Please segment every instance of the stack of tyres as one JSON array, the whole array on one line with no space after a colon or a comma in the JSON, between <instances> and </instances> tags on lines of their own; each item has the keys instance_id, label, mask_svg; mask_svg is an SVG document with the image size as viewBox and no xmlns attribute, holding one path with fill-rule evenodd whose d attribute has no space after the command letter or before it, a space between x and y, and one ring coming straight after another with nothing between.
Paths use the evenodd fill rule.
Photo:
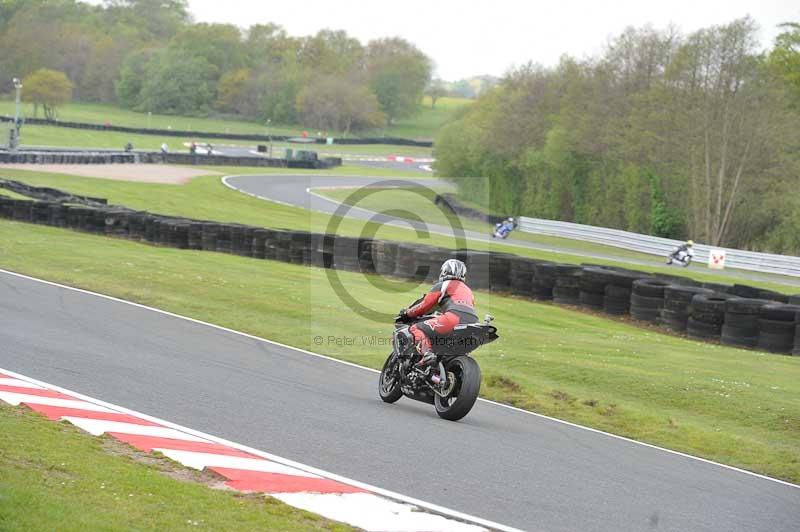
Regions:
<instances>
[{"instance_id":1,"label":"stack of tyres","mask_svg":"<svg viewBox=\"0 0 800 532\"><path fill-rule=\"evenodd\" d=\"M416 271L417 269L416 256L413 249L420 247L410 244L397 244L397 250L396 263L394 275L403 279L412 280L416 278Z\"/></svg>"},{"instance_id":2,"label":"stack of tyres","mask_svg":"<svg viewBox=\"0 0 800 532\"><path fill-rule=\"evenodd\" d=\"M254 233L259 228L251 226L244 226L244 240L241 255L249 257L253 257L253 247Z\"/></svg>"},{"instance_id":3,"label":"stack of tyres","mask_svg":"<svg viewBox=\"0 0 800 532\"><path fill-rule=\"evenodd\" d=\"M380 240L365 239L359 240L359 271L367 273L375 273L376 271L378 258L377 257Z\"/></svg>"},{"instance_id":4,"label":"stack of tyres","mask_svg":"<svg viewBox=\"0 0 800 532\"><path fill-rule=\"evenodd\" d=\"M450 251L440 248L421 248L415 250L415 259L417 267L415 280L425 283L434 284L438 279L441 267L444 261L450 258Z\"/></svg>"},{"instance_id":5,"label":"stack of tyres","mask_svg":"<svg viewBox=\"0 0 800 532\"><path fill-rule=\"evenodd\" d=\"M582 267L574 265L557 264L555 268L556 272L556 277L553 289L553 301L559 304L576 305L580 305L580 278L582 271Z\"/></svg>"},{"instance_id":6,"label":"stack of tyres","mask_svg":"<svg viewBox=\"0 0 800 532\"><path fill-rule=\"evenodd\" d=\"M158 216L154 222L159 226L159 234L158 245L166 247L170 247L174 238L174 228L175 220Z\"/></svg>"},{"instance_id":7,"label":"stack of tyres","mask_svg":"<svg viewBox=\"0 0 800 532\"><path fill-rule=\"evenodd\" d=\"M474 289L490 289L490 253L482 251L466 250L461 249L451 253L449 258L454 258L463 261L467 268L467 278L470 286Z\"/></svg>"},{"instance_id":8,"label":"stack of tyres","mask_svg":"<svg viewBox=\"0 0 800 532\"><path fill-rule=\"evenodd\" d=\"M188 241L188 249L199 250L203 248L202 237L203 233L203 229L204 223L200 221L195 221L191 221L189 226Z\"/></svg>"},{"instance_id":9,"label":"stack of tyres","mask_svg":"<svg viewBox=\"0 0 800 532\"><path fill-rule=\"evenodd\" d=\"M202 229L201 242L202 250L209 251L216 251L219 232L220 224L209 222L204 222Z\"/></svg>"},{"instance_id":10,"label":"stack of tyres","mask_svg":"<svg viewBox=\"0 0 800 532\"><path fill-rule=\"evenodd\" d=\"M65 205L58 203L51 203L49 206L50 211L49 218L49 224L58 227L65 227L66 223L65 214Z\"/></svg>"},{"instance_id":11,"label":"stack of tyres","mask_svg":"<svg viewBox=\"0 0 800 532\"><path fill-rule=\"evenodd\" d=\"M0 218L9 219L12 217L13 209L13 200L2 195L0 195Z\"/></svg>"},{"instance_id":12,"label":"stack of tyres","mask_svg":"<svg viewBox=\"0 0 800 532\"><path fill-rule=\"evenodd\" d=\"M690 311L690 307L694 296L699 295L704 295L708 296L713 294L712 290L699 287L670 285L664 289L664 303L658 323L662 326L673 331L682 332L686 330Z\"/></svg>"},{"instance_id":13,"label":"stack of tyres","mask_svg":"<svg viewBox=\"0 0 800 532\"><path fill-rule=\"evenodd\" d=\"M620 269L605 272L606 282L604 293L603 309L606 313L614 315L626 315L630 314L631 297L633 283L637 280L648 277L644 273L624 270Z\"/></svg>"},{"instance_id":14,"label":"stack of tyres","mask_svg":"<svg viewBox=\"0 0 800 532\"><path fill-rule=\"evenodd\" d=\"M311 251L310 264L316 267L325 268L333 268L333 252L335 239L335 235L314 233L311 238ZM269 258L269 248L267 247L267 252L264 258ZM269 236L266 241L269 242Z\"/></svg>"},{"instance_id":15,"label":"stack of tyres","mask_svg":"<svg viewBox=\"0 0 800 532\"><path fill-rule=\"evenodd\" d=\"M791 304L796 305L800 305L800 294L795 294L797 295L790 295L788 299L788 303Z\"/></svg>"},{"instance_id":16,"label":"stack of tyres","mask_svg":"<svg viewBox=\"0 0 800 532\"><path fill-rule=\"evenodd\" d=\"M746 347L756 347L759 335L758 328L758 322L760 314L760 309L771 301L752 298L733 297L725 302L725 321L722 328L721 341L725 344Z\"/></svg>"},{"instance_id":17,"label":"stack of tyres","mask_svg":"<svg viewBox=\"0 0 800 532\"><path fill-rule=\"evenodd\" d=\"M534 276L531 282L531 289L530 294L531 298L538 300L553 300L553 292L557 275L557 265L553 263L545 262L534 264Z\"/></svg>"},{"instance_id":18,"label":"stack of tyres","mask_svg":"<svg viewBox=\"0 0 800 532\"><path fill-rule=\"evenodd\" d=\"M138 241L144 239L145 227L145 221L146 213L140 212L131 212L128 217L129 227L129 239Z\"/></svg>"},{"instance_id":19,"label":"stack of tyres","mask_svg":"<svg viewBox=\"0 0 800 532\"><path fill-rule=\"evenodd\" d=\"M670 284L666 281L658 279L646 279L634 280L632 287L630 313L633 318L639 320L654 323L660 318L664 303L664 290Z\"/></svg>"},{"instance_id":20,"label":"stack of tyres","mask_svg":"<svg viewBox=\"0 0 800 532\"><path fill-rule=\"evenodd\" d=\"M290 237L289 244L289 262L293 264L309 264L311 257L311 233L303 231L294 231L289 233Z\"/></svg>"},{"instance_id":21,"label":"stack of tyres","mask_svg":"<svg viewBox=\"0 0 800 532\"><path fill-rule=\"evenodd\" d=\"M491 252L489 259L489 276L490 290L494 292L502 292L506 293L511 291L511 260L513 255L507 253Z\"/></svg>"},{"instance_id":22,"label":"stack of tyres","mask_svg":"<svg viewBox=\"0 0 800 532\"><path fill-rule=\"evenodd\" d=\"M25 200L13 200L12 209L12 219L19 221L30 222L32 218L33 201Z\"/></svg>"},{"instance_id":23,"label":"stack of tyres","mask_svg":"<svg viewBox=\"0 0 800 532\"><path fill-rule=\"evenodd\" d=\"M231 224L220 224L217 236L217 251L224 253L232 253L233 249L233 228Z\"/></svg>"},{"instance_id":24,"label":"stack of tyres","mask_svg":"<svg viewBox=\"0 0 800 532\"><path fill-rule=\"evenodd\" d=\"M290 254L292 233L288 231L281 230L274 233L275 238L273 244L275 248L274 255L274 259L283 262L290 262Z\"/></svg>"},{"instance_id":25,"label":"stack of tyres","mask_svg":"<svg viewBox=\"0 0 800 532\"><path fill-rule=\"evenodd\" d=\"M108 209L105 214L105 234L124 238L129 236L129 218L130 212L123 209Z\"/></svg>"},{"instance_id":26,"label":"stack of tyres","mask_svg":"<svg viewBox=\"0 0 800 532\"><path fill-rule=\"evenodd\" d=\"M792 355L796 356L800 356L800 311L796 315L796 322L795 333L794 346L792 351Z\"/></svg>"},{"instance_id":27,"label":"stack of tyres","mask_svg":"<svg viewBox=\"0 0 800 532\"><path fill-rule=\"evenodd\" d=\"M106 221L107 209L92 209L91 218L89 222L88 230L93 233L102 234L106 234Z\"/></svg>"},{"instance_id":28,"label":"stack of tyres","mask_svg":"<svg viewBox=\"0 0 800 532\"><path fill-rule=\"evenodd\" d=\"M694 296L690 305L686 331L689 337L702 340L719 340L721 335L723 324L725 320L725 302L733 296L718 293L706 294L701 293Z\"/></svg>"},{"instance_id":29,"label":"stack of tyres","mask_svg":"<svg viewBox=\"0 0 800 532\"><path fill-rule=\"evenodd\" d=\"M399 246L395 243L382 240L376 240L372 242L370 254L375 272L384 276L393 275L396 271L398 262Z\"/></svg>"},{"instance_id":30,"label":"stack of tyres","mask_svg":"<svg viewBox=\"0 0 800 532\"><path fill-rule=\"evenodd\" d=\"M534 260L522 257L509 257L508 261L509 265L509 288L512 294L522 296L527 296L531 294L533 281L535 276L535 266L538 262Z\"/></svg>"},{"instance_id":31,"label":"stack of tyres","mask_svg":"<svg viewBox=\"0 0 800 532\"><path fill-rule=\"evenodd\" d=\"M51 202L34 202L32 209L32 221L37 224L50 224L50 210Z\"/></svg>"},{"instance_id":32,"label":"stack of tyres","mask_svg":"<svg viewBox=\"0 0 800 532\"><path fill-rule=\"evenodd\" d=\"M359 271L360 267L359 247L359 238L336 236L333 241L333 268L338 270Z\"/></svg>"},{"instance_id":33,"label":"stack of tyres","mask_svg":"<svg viewBox=\"0 0 800 532\"><path fill-rule=\"evenodd\" d=\"M261 228L255 228L253 234L251 252L252 257L260 259L264 259L266 254L266 242L268 234L268 230ZM190 248L191 246L191 239L190 241Z\"/></svg>"},{"instance_id":34,"label":"stack of tyres","mask_svg":"<svg viewBox=\"0 0 800 532\"><path fill-rule=\"evenodd\" d=\"M612 275L612 271L601 267L591 266L583 268L579 283L580 290L579 297L581 305L598 310L603 310L604 306L605 294L606 287L609 283Z\"/></svg>"},{"instance_id":35,"label":"stack of tyres","mask_svg":"<svg viewBox=\"0 0 800 532\"><path fill-rule=\"evenodd\" d=\"M797 325L797 315L800 310L800 306L778 303L773 303L762 306L759 313L758 328L758 338L757 347L769 352L785 354L791 354L795 344L795 332Z\"/></svg>"},{"instance_id":36,"label":"stack of tyres","mask_svg":"<svg viewBox=\"0 0 800 532\"><path fill-rule=\"evenodd\" d=\"M230 237L230 250L226 252L238 255L244 254L245 246L245 227L238 224L228 224L227 226ZM226 230L226 236L228 233Z\"/></svg>"},{"instance_id":37,"label":"stack of tyres","mask_svg":"<svg viewBox=\"0 0 800 532\"><path fill-rule=\"evenodd\" d=\"M145 241L156 245L159 241L159 229L160 229L158 221L159 219L158 217L148 213L145 217L144 222L145 229L144 236Z\"/></svg>"},{"instance_id":38,"label":"stack of tyres","mask_svg":"<svg viewBox=\"0 0 800 532\"><path fill-rule=\"evenodd\" d=\"M264 248L264 258L271 260L277 260L276 258L277 252L279 233L283 232L282 230L274 229L265 229L266 233Z\"/></svg>"}]
</instances>

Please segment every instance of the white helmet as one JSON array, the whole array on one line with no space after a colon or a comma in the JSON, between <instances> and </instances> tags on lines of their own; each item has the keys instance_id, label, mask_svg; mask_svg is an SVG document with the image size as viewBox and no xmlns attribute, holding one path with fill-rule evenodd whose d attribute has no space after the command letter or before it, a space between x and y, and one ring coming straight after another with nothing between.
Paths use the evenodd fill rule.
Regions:
<instances>
[{"instance_id":1,"label":"white helmet","mask_svg":"<svg viewBox=\"0 0 800 532\"><path fill-rule=\"evenodd\" d=\"M443 263L440 272L439 281L452 280L457 280L464 281L466 276L467 270L466 266L462 261L455 259L449 259Z\"/></svg>"},{"instance_id":2,"label":"white helmet","mask_svg":"<svg viewBox=\"0 0 800 532\"><path fill-rule=\"evenodd\" d=\"M512 222L514 221L513 217L509 217L507 220L508 222Z\"/></svg>"},{"instance_id":3,"label":"white helmet","mask_svg":"<svg viewBox=\"0 0 800 532\"><path fill-rule=\"evenodd\" d=\"M694 243L693 240L688 240L687 239L686 244L688 247L692 247Z\"/></svg>"}]
</instances>

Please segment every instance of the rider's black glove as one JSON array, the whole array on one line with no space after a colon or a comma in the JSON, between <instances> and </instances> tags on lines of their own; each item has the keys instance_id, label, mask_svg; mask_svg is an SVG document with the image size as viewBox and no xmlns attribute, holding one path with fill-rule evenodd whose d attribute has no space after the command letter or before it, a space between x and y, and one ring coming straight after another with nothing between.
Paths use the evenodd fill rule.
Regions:
<instances>
[{"instance_id":1,"label":"rider's black glove","mask_svg":"<svg viewBox=\"0 0 800 532\"><path fill-rule=\"evenodd\" d=\"M398 320L403 321L407 319L408 317L408 309L404 308L403 308L399 311L398 316Z\"/></svg>"}]
</instances>

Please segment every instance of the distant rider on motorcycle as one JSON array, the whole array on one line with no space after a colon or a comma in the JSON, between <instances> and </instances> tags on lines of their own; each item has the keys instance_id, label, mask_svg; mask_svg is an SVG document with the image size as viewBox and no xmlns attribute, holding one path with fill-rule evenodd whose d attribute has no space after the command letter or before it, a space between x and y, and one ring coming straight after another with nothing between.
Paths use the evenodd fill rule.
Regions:
<instances>
[{"instance_id":1,"label":"distant rider on motorcycle","mask_svg":"<svg viewBox=\"0 0 800 532\"><path fill-rule=\"evenodd\" d=\"M474 306L474 298L471 290L465 282L467 270L466 266L462 261L455 259L449 259L443 263L438 281L419 303L407 309L400 310L400 317L413 319L431 312L434 308L438 308L442 313L435 317L411 326L410 331L414 337L416 348L421 357L417 365L423 367L433 363L436 359L431 343L446 337L451 334L457 325L479 322Z\"/></svg>"},{"instance_id":2,"label":"distant rider on motorcycle","mask_svg":"<svg viewBox=\"0 0 800 532\"><path fill-rule=\"evenodd\" d=\"M693 244L694 244L692 240L688 240L680 246L670 255L670 259L674 259L680 262L687 262L687 257L690 262L694 257Z\"/></svg>"},{"instance_id":3,"label":"distant rider on motorcycle","mask_svg":"<svg viewBox=\"0 0 800 532\"><path fill-rule=\"evenodd\" d=\"M510 217L495 225L495 230L492 236L504 238L515 228L514 218Z\"/></svg>"}]
</instances>

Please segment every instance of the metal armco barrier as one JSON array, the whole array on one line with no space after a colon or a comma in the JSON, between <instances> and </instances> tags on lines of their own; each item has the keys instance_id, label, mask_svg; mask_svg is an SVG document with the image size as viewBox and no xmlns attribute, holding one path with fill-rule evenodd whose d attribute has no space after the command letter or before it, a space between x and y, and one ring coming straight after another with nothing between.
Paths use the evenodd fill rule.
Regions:
<instances>
[{"instance_id":1,"label":"metal armco barrier","mask_svg":"<svg viewBox=\"0 0 800 532\"><path fill-rule=\"evenodd\" d=\"M665 257L683 242L681 241L618 230L559 221L520 217L518 227L522 231L526 232L573 239L616 247L627 250L640 252ZM726 267L759 272L793 276L800 276L800 257L773 254L694 244L695 262L707 264L711 249L723 249L727 252Z\"/></svg>"}]
</instances>

